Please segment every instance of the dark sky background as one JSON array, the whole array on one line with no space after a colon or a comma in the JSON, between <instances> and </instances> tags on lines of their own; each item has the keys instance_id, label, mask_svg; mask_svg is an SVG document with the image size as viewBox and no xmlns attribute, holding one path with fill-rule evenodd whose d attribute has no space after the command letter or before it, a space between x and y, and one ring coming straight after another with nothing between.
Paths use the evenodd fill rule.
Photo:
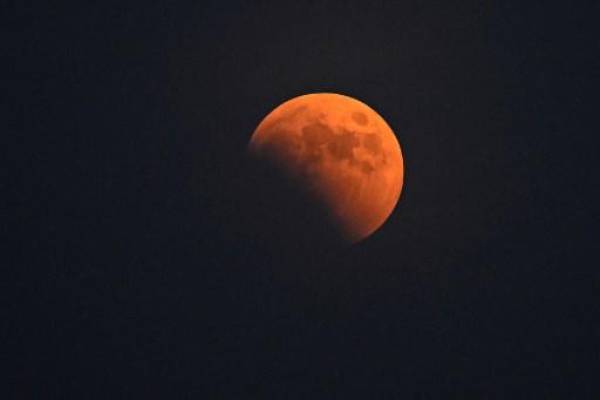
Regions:
<instances>
[{"instance_id":1,"label":"dark sky background","mask_svg":"<svg viewBox=\"0 0 600 400\"><path fill-rule=\"evenodd\" d=\"M298 2L294 5L214 2L157 6L145 2L129 6L92 5L32 7L14 4L6 52L11 70L6 161L3 178L9 275L2 290L8 294L3 346L8 349L10 394L18 398L356 398L438 398L473 395L483 398L511 398L529 393L536 397L594 395L598 352L598 264L591 256L597 247L589 193L598 183L593 176L595 155L592 84L598 80L598 41L591 24L599 6L583 8L523 5L519 2L388 2L367 2L361 7L340 2ZM254 128L269 111L291 97L320 90L348 94L374 107L394 129L405 155L405 184L399 205L381 230L356 246L342 248L315 243L306 226L315 217L271 185L260 199L257 188L266 189L246 160L245 149ZM281 207L265 213L265 197ZM289 215L303 215L296 226Z\"/></svg>"}]
</instances>

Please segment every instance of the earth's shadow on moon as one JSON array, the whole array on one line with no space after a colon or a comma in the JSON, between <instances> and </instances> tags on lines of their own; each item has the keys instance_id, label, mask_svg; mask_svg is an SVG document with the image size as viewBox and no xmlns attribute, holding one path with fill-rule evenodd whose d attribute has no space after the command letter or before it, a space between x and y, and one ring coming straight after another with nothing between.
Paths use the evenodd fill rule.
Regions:
<instances>
[{"instance_id":1,"label":"earth's shadow on moon","mask_svg":"<svg viewBox=\"0 0 600 400\"><path fill-rule=\"evenodd\" d=\"M245 155L243 174L244 187L243 216L243 227L259 251L299 258L304 258L338 251L350 245L327 208L306 189L307 185L290 176L283 168L267 157L258 157L249 152Z\"/></svg>"}]
</instances>

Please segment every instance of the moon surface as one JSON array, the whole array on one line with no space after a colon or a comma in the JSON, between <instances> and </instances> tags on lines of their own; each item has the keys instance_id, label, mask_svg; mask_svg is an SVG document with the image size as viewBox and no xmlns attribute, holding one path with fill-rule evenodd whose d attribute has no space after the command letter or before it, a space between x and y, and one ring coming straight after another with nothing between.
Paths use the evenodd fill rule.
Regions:
<instances>
[{"instance_id":1,"label":"moon surface","mask_svg":"<svg viewBox=\"0 0 600 400\"><path fill-rule=\"evenodd\" d=\"M314 93L293 98L279 105L262 120L254 132L248 145L250 154L259 159L269 161L326 209L334 225L345 241L355 243L369 236L385 222L398 202L403 184L404 169L401 148L391 128L378 113L365 104L351 97L332 93Z\"/></svg>"}]
</instances>

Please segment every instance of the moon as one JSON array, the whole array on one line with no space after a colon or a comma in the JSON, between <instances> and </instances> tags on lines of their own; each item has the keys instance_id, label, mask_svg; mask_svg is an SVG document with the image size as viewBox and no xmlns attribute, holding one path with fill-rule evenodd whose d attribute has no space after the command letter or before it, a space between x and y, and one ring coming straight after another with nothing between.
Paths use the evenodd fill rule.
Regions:
<instances>
[{"instance_id":1,"label":"moon","mask_svg":"<svg viewBox=\"0 0 600 400\"><path fill-rule=\"evenodd\" d=\"M355 243L364 239L380 228L390 215L399 200L403 184L404 170L402 151L397 139L389 125L375 110L360 101L348 96L332 93L314 93L295 97L283 103L270 112L260 123L250 139L248 150L251 156L272 163L293 182L298 185L327 210L336 229L346 242Z\"/></svg>"}]
</instances>

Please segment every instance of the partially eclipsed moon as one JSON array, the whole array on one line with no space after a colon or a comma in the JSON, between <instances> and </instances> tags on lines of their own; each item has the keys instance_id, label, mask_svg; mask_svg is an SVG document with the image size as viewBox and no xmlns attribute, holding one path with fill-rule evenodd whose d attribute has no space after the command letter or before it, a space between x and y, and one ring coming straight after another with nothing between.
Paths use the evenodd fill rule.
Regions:
<instances>
[{"instance_id":1,"label":"partially eclipsed moon","mask_svg":"<svg viewBox=\"0 0 600 400\"><path fill-rule=\"evenodd\" d=\"M392 130L380 115L367 105L351 97L330 93L316 93L296 97L283 103L266 116L257 127L250 140L249 149L253 156L272 162L327 209L340 233L350 242L360 241L378 229L390 215L399 199L403 183L403 158L399 144Z\"/></svg>"}]
</instances>

